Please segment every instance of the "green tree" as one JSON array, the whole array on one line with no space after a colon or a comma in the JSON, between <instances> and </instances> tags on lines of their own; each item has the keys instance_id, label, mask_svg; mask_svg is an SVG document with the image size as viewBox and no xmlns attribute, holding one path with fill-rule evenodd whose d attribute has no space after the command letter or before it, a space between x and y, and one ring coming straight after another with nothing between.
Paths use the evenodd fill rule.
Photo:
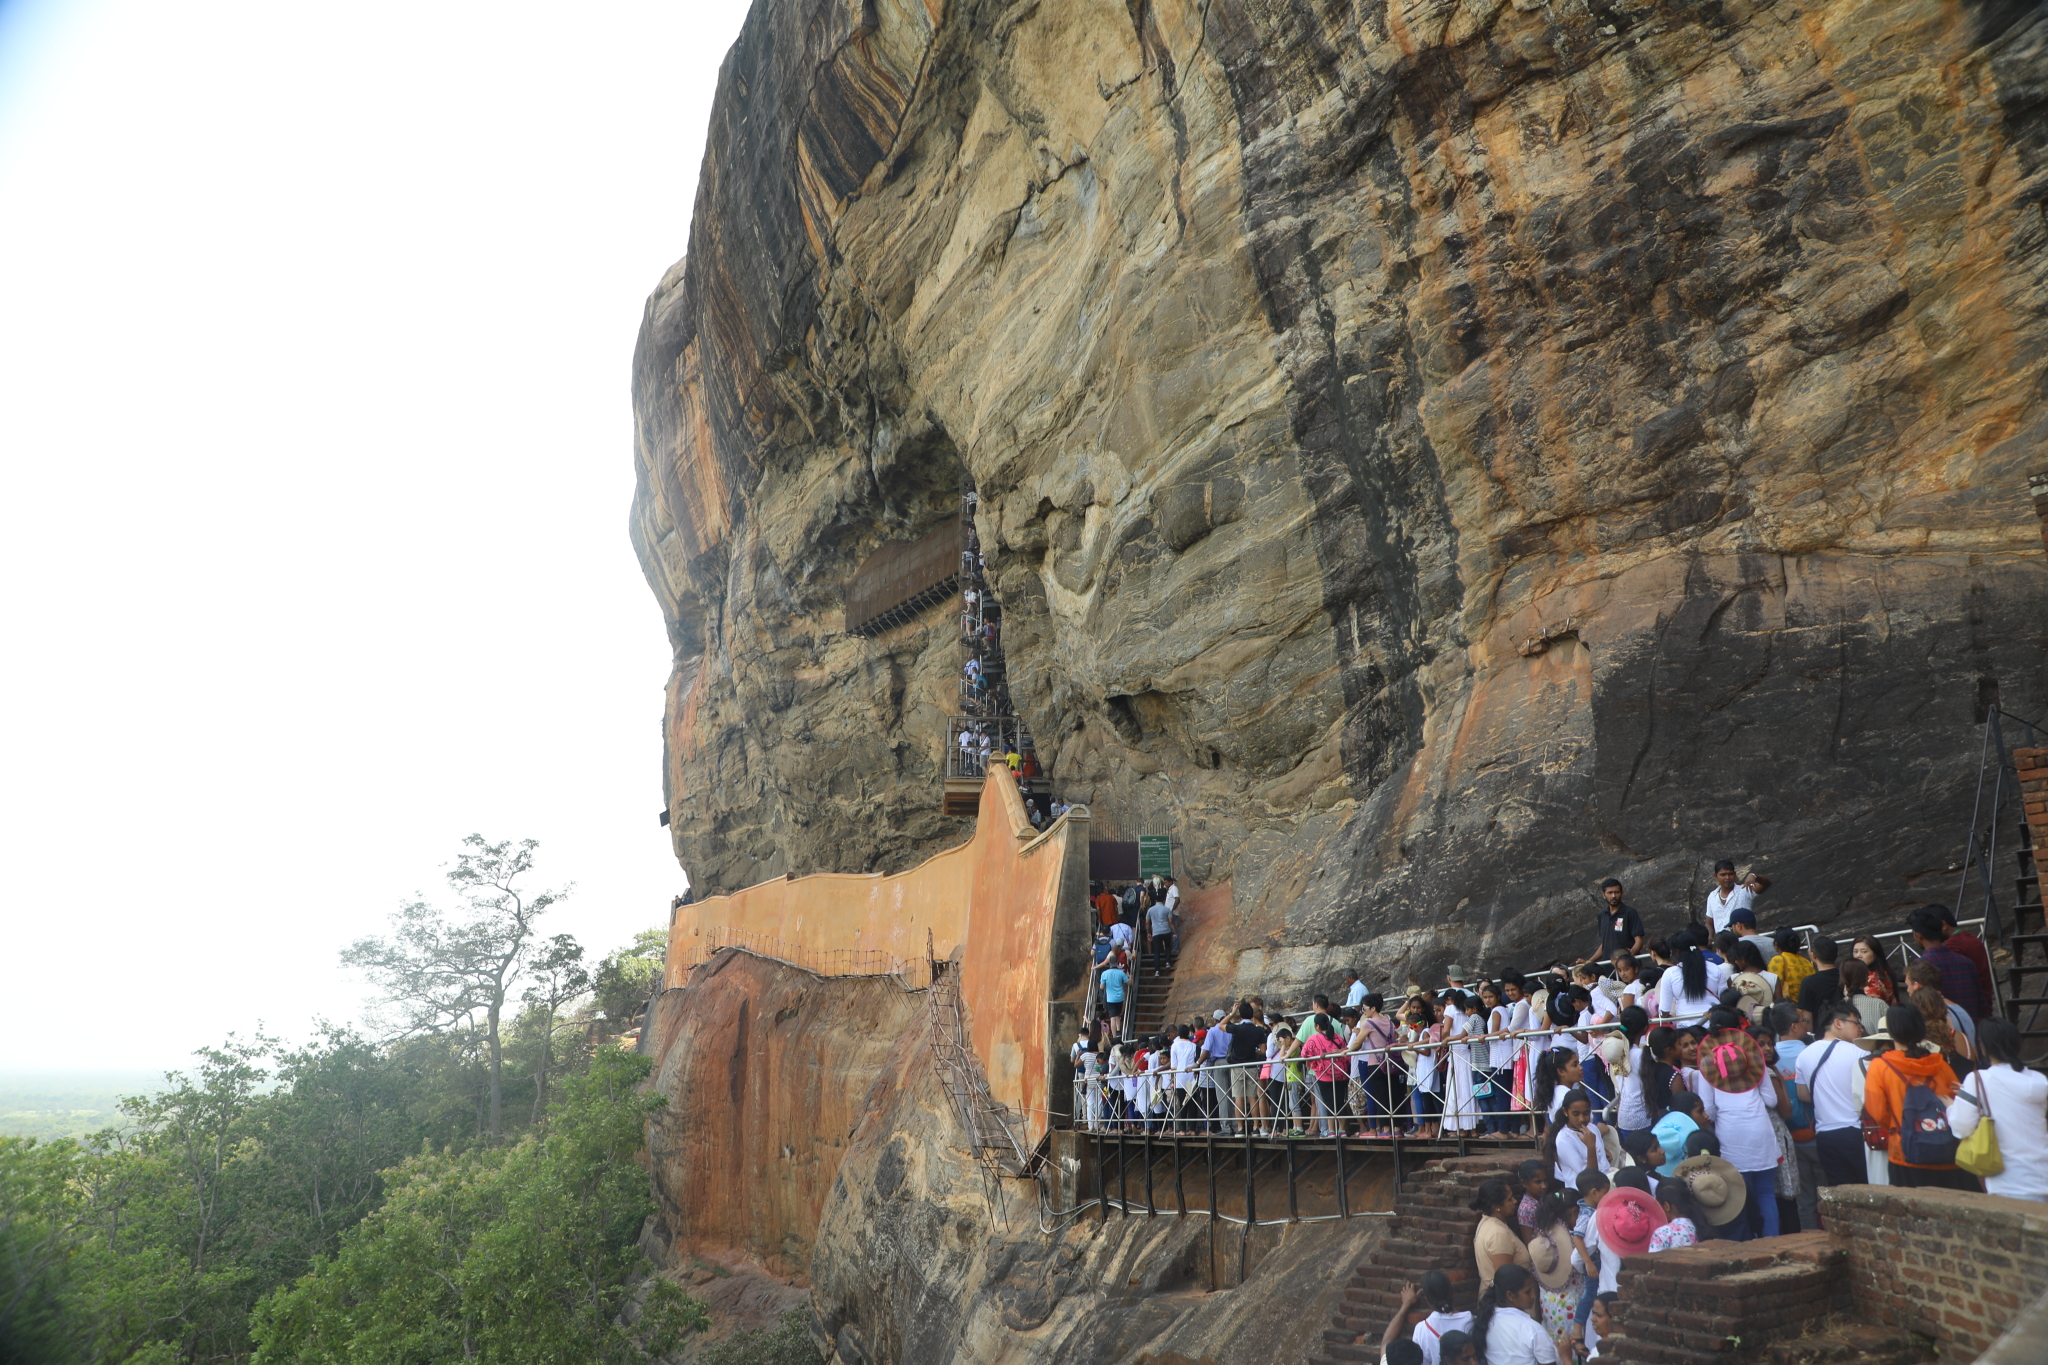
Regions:
<instances>
[{"instance_id":1,"label":"green tree","mask_svg":"<svg viewBox=\"0 0 2048 1365\"><path fill-rule=\"evenodd\" d=\"M618 1325L619 1312L646 1266L635 1242L652 1205L644 1172L636 1162L647 1118L663 1101L636 1089L651 1067L647 1059L606 1048L584 1074L564 1082L542 1128L506 1145L415 1157L390 1174L391 1192L383 1205L343 1236L336 1255L318 1260L309 1273L263 1300L253 1318L257 1365L423 1365L478 1360L525 1365L587 1360L624 1365L667 1352L706 1321L704 1309L665 1281L657 1282L631 1332Z\"/></svg>"},{"instance_id":2,"label":"green tree","mask_svg":"<svg viewBox=\"0 0 2048 1365\"><path fill-rule=\"evenodd\" d=\"M583 966L584 948L568 935L558 935L548 941L535 955L531 968L532 983L521 996L527 1008L521 1020L536 1043L531 1069L535 1089L533 1119L537 1123L547 1101L549 1079L557 1058L557 1027L563 1007L589 993L591 986L589 974Z\"/></svg>"},{"instance_id":3,"label":"green tree","mask_svg":"<svg viewBox=\"0 0 2048 1365\"><path fill-rule=\"evenodd\" d=\"M378 1015L399 1038L425 1033L466 1035L479 1041L489 1073L485 1131L494 1140L503 1136L504 1011L534 947L537 919L568 891L530 893L517 884L532 868L536 840L492 843L473 833L446 878L463 903L448 913L422 902L407 903L393 918L395 933L391 939L361 939L341 954L342 965L362 970L383 995Z\"/></svg>"},{"instance_id":4,"label":"green tree","mask_svg":"<svg viewBox=\"0 0 2048 1365\"><path fill-rule=\"evenodd\" d=\"M650 929L636 934L633 943L606 956L600 964L594 979L597 1007L606 1019L624 1027L646 1003L662 978L669 932L665 929Z\"/></svg>"}]
</instances>

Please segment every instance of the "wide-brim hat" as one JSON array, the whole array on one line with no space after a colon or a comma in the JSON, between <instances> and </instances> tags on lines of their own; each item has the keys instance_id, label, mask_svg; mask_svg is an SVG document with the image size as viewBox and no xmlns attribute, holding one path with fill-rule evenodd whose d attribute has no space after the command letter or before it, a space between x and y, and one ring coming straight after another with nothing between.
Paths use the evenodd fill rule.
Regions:
<instances>
[{"instance_id":1,"label":"wide-brim hat","mask_svg":"<svg viewBox=\"0 0 2048 1365\"><path fill-rule=\"evenodd\" d=\"M1561 1248L1550 1233L1563 1229L1560 1223L1549 1230L1536 1232L1529 1243L1532 1270L1542 1288L1557 1291L1566 1288L1573 1273L1571 1261L1572 1249L1568 1240ZM1552 1267L1547 1270L1537 1264L1537 1249L1539 1242L1554 1253Z\"/></svg>"},{"instance_id":2,"label":"wide-brim hat","mask_svg":"<svg viewBox=\"0 0 2048 1365\"><path fill-rule=\"evenodd\" d=\"M1710 1035L1700 1046L1697 1067L1706 1083L1725 1093L1742 1093L1756 1088L1765 1075L1765 1062L1758 1044L1745 1033L1730 1029Z\"/></svg>"},{"instance_id":3,"label":"wide-brim hat","mask_svg":"<svg viewBox=\"0 0 2048 1365\"><path fill-rule=\"evenodd\" d=\"M1645 1191L1624 1186L1611 1189L1601 1200L1594 1216L1603 1250L1611 1249L1623 1257L1646 1253L1652 1233L1668 1221L1661 1205Z\"/></svg>"},{"instance_id":4,"label":"wide-brim hat","mask_svg":"<svg viewBox=\"0 0 2048 1365\"><path fill-rule=\"evenodd\" d=\"M1674 1169L1674 1178L1684 1182L1710 1223L1718 1227L1731 1222L1742 1215L1746 1207L1747 1185L1741 1173L1723 1158L1704 1154L1680 1162Z\"/></svg>"}]
</instances>

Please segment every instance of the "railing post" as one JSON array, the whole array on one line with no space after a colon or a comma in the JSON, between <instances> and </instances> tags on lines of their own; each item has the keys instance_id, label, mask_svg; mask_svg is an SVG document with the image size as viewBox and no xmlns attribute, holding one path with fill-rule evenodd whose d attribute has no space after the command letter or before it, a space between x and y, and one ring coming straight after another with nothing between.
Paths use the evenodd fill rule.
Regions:
<instances>
[{"instance_id":1,"label":"railing post","mask_svg":"<svg viewBox=\"0 0 2048 1365\"><path fill-rule=\"evenodd\" d=\"M1287 1155L1287 1174L1288 1216L1290 1221L1299 1222L1298 1208L1296 1146L1290 1142L1285 1148Z\"/></svg>"},{"instance_id":2,"label":"railing post","mask_svg":"<svg viewBox=\"0 0 2048 1365\"><path fill-rule=\"evenodd\" d=\"M1143 1135L1142 1142L1145 1173L1145 1194L1148 1217L1157 1216L1153 1185L1153 1160L1150 1149L1151 1130L1148 1123L1142 1129Z\"/></svg>"},{"instance_id":3,"label":"railing post","mask_svg":"<svg viewBox=\"0 0 2048 1365\"><path fill-rule=\"evenodd\" d=\"M1217 1213L1217 1190L1214 1136L1213 1130L1206 1130L1204 1135L1206 1156L1208 1192L1208 1230L1210 1285L1212 1293L1217 1287L1215 1252Z\"/></svg>"},{"instance_id":4,"label":"railing post","mask_svg":"<svg viewBox=\"0 0 2048 1365\"><path fill-rule=\"evenodd\" d=\"M1343 1137L1340 1133L1335 1142L1336 1178L1336 1193L1339 1216L1346 1219L1350 1216L1348 1205L1348 1171ZM1396 1138L1396 1168L1398 1174L1398 1138Z\"/></svg>"}]
</instances>

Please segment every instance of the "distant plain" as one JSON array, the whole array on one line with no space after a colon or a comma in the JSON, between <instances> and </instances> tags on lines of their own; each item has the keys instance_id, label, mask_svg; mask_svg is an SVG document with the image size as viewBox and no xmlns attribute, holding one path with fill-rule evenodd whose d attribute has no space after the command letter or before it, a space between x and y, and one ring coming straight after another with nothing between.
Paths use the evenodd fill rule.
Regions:
<instances>
[{"instance_id":1,"label":"distant plain","mask_svg":"<svg viewBox=\"0 0 2048 1365\"><path fill-rule=\"evenodd\" d=\"M0 1136L48 1138L79 1137L128 1122L117 1107L122 1096L154 1093L164 1085L162 1073L142 1071L80 1071L0 1072Z\"/></svg>"}]
</instances>

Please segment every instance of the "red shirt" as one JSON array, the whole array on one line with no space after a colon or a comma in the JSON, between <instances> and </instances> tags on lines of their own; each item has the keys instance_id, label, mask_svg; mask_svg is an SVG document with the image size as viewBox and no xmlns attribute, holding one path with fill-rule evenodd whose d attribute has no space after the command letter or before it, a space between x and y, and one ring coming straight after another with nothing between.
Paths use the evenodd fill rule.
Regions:
<instances>
[{"instance_id":1,"label":"red shirt","mask_svg":"<svg viewBox=\"0 0 2048 1365\"><path fill-rule=\"evenodd\" d=\"M1980 938L1972 932L1964 930L1952 931L1943 942L1943 946L1952 949L1971 961L1978 976L1983 998L1987 1003L1993 999L1990 964L1986 947Z\"/></svg>"}]
</instances>

